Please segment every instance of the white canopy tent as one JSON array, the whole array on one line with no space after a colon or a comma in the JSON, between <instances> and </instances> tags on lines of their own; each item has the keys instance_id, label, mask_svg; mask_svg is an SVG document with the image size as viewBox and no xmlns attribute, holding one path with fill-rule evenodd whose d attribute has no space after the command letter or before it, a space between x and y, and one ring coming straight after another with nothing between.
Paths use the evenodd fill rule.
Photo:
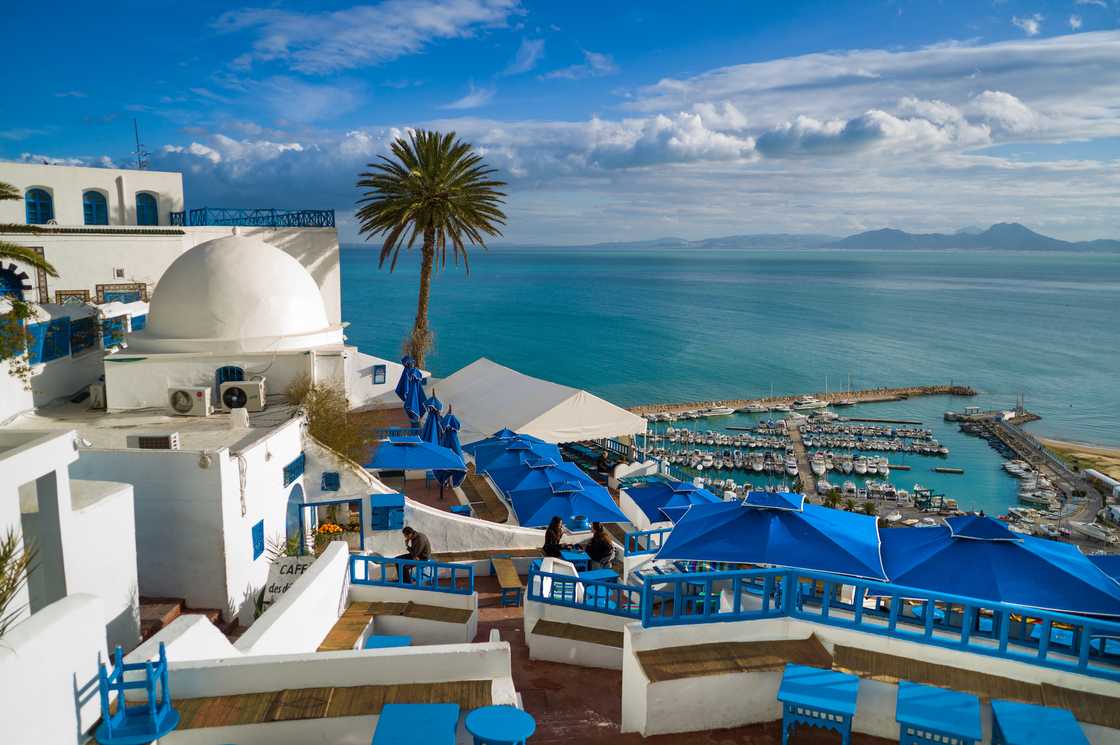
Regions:
<instances>
[{"instance_id":1,"label":"white canopy tent","mask_svg":"<svg viewBox=\"0 0 1120 745\"><path fill-rule=\"evenodd\" d=\"M450 405L462 424L460 439L464 444L480 440L503 428L535 436L553 444L641 434L647 430L647 422L643 418L585 391L525 375L483 357L445 378L428 384L428 393L434 391L445 406Z\"/></svg>"}]
</instances>

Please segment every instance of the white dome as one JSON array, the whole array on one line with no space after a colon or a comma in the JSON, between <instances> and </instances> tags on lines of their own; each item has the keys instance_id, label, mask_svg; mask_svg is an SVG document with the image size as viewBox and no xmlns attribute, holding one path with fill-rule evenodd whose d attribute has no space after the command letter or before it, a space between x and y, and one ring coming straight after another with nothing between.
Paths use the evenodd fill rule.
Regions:
<instances>
[{"instance_id":1,"label":"white dome","mask_svg":"<svg viewBox=\"0 0 1120 745\"><path fill-rule=\"evenodd\" d=\"M132 351L184 352L197 351L272 351L310 347L342 342L341 326L330 326L322 296L314 279L297 260L281 250L258 239L233 235L198 244L177 258L162 275L152 295L146 328L128 338Z\"/></svg>"}]
</instances>

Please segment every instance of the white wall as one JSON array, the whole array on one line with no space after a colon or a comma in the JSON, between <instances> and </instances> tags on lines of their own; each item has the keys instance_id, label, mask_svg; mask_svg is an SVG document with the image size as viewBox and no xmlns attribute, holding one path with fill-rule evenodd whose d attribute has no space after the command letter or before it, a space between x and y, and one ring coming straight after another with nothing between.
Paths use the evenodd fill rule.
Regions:
<instances>
[{"instance_id":1,"label":"white wall","mask_svg":"<svg viewBox=\"0 0 1120 745\"><path fill-rule=\"evenodd\" d=\"M102 284L145 283L150 294L168 266L180 255L198 243L232 234L232 227L207 227L136 229L100 228L92 227L71 233L51 233L49 227L37 234L0 232L0 238L22 245L44 248L44 256L58 269L59 277L46 279L47 300L54 302L56 290L87 290L95 300L95 285ZM341 299L338 239L336 230L328 228L263 228L241 227L240 235L255 237L281 249L298 260L309 271L319 287L330 323L341 323ZM22 202L0 202L0 222L24 222L24 206ZM18 211L18 219L5 220L2 216L5 209ZM38 290L32 289L25 299L37 302L40 298ZM31 285L37 287L36 272L28 270ZM0 163L0 180L4 180L2 168L7 164ZM79 220L81 224L80 194L78 200Z\"/></svg>"},{"instance_id":2,"label":"white wall","mask_svg":"<svg viewBox=\"0 0 1120 745\"><path fill-rule=\"evenodd\" d=\"M89 190L100 191L106 197L109 226L136 225L136 192L148 192L157 197L159 225L169 225L168 212L183 210L182 174L174 172L149 171L5 162L0 162L0 180L11 184L24 191L34 187L42 188L52 194L55 219L60 226L84 226L83 192ZM26 224L26 213L23 201L0 202L0 223Z\"/></svg>"},{"instance_id":3,"label":"white wall","mask_svg":"<svg viewBox=\"0 0 1120 745\"><path fill-rule=\"evenodd\" d=\"M215 625L203 614L184 614L179 616L153 636L143 642L125 657L126 662L131 663L158 659L160 643L164 644L166 657L170 661L179 662L197 660L211 660L221 658L237 657L242 654Z\"/></svg>"},{"instance_id":4,"label":"white wall","mask_svg":"<svg viewBox=\"0 0 1120 745\"><path fill-rule=\"evenodd\" d=\"M462 624L396 616L376 616L370 634L410 635L414 644L420 645L466 643L473 641L477 632L478 610L478 592L469 595L408 588L351 584L349 594L350 602L412 602L423 605L468 610L470 614L469 620Z\"/></svg>"},{"instance_id":5,"label":"white wall","mask_svg":"<svg viewBox=\"0 0 1120 745\"><path fill-rule=\"evenodd\" d=\"M624 635L622 732L640 731L644 736L673 732L695 731L698 721L706 728L738 726L781 718L775 698L782 672L729 674L650 683L642 671L635 652L646 650L709 643L804 639L815 633L830 653L836 645L858 647L895 656L1036 683L1043 683L1115 697L1117 683L1022 663L793 619L784 618L643 629L639 621L626 625ZM896 740L899 735L895 717L896 686L885 688L862 680L853 731ZM1120 731L1097 727L1085 727L1093 745L1120 744ZM679 717L680 711L690 711L690 718Z\"/></svg>"},{"instance_id":6,"label":"white wall","mask_svg":"<svg viewBox=\"0 0 1120 745\"><path fill-rule=\"evenodd\" d=\"M405 506L405 524L411 526L428 537L434 553L513 548L540 548L543 544L544 530L511 526L458 515L406 499ZM396 555L404 552L403 538L398 530L388 531L379 531L367 534L367 551L383 555ZM455 500L454 496L448 492L447 500Z\"/></svg>"},{"instance_id":7,"label":"white wall","mask_svg":"<svg viewBox=\"0 0 1120 745\"><path fill-rule=\"evenodd\" d=\"M0 720L3 724L3 740L9 745L77 745L85 741L82 733L94 725L101 715L97 681L98 662L107 658L103 620L104 612L97 597L78 594L57 601L11 629L0 645L0 679L3 683L3 694L0 698Z\"/></svg>"},{"instance_id":8,"label":"white wall","mask_svg":"<svg viewBox=\"0 0 1120 745\"><path fill-rule=\"evenodd\" d=\"M323 640L336 623L348 604L349 568L349 550L345 541L334 541L292 585L281 598L266 610L235 643L235 647L244 654L287 654L316 651Z\"/></svg>"},{"instance_id":9,"label":"white wall","mask_svg":"<svg viewBox=\"0 0 1120 745\"><path fill-rule=\"evenodd\" d=\"M532 632L538 620L544 620L612 631L621 632L631 620L623 617L533 601L526 598L524 602L524 631L531 658L590 667L613 669L623 669L623 650L619 648L534 634Z\"/></svg>"}]
</instances>

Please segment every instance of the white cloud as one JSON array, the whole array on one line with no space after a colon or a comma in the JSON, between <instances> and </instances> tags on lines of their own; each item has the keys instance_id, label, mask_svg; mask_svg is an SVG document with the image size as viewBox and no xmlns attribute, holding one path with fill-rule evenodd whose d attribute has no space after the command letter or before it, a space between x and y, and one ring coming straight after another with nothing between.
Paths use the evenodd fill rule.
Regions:
<instances>
[{"instance_id":1,"label":"white cloud","mask_svg":"<svg viewBox=\"0 0 1120 745\"><path fill-rule=\"evenodd\" d=\"M1039 116L1018 98L1006 92L985 90L971 100L971 107L986 122L1010 134L1020 134L1036 130L1040 124Z\"/></svg>"},{"instance_id":2,"label":"white cloud","mask_svg":"<svg viewBox=\"0 0 1120 745\"><path fill-rule=\"evenodd\" d=\"M544 55L545 39L527 39L522 40L513 60L502 73L506 75L514 75L526 73L534 69Z\"/></svg>"},{"instance_id":3,"label":"white cloud","mask_svg":"<svg viewBox=\"0 0 1120 745\"><path fill-rule=\"evenodd\" d=\"M707 102L697 103L692 106L692 111L700 116L705 126L715 130L728 130L735 131L744 129L748 123L746 116L731 102L725 101L718 104Z\"/></svg>"},{"instance_id":4,"label":"white cloud","mask_svg":"<svg viewBox=\"0 0 1120 745\"><path fill-rule=\"evenodd\" d=\"M223 13L213 25L222 33L251 31L256 35L251 49L234 60L235 66L244 68L260 62L282 61L296 71L308 74L322 74L373 65L422 51L434 41L471 36L484 29L504 26L512 15L520 13L519 0L385 0L379 3L329 12L303 13L272 8L242 9Z\"/></svg>"},{"instance_id":5,"label":"white cloud","mask_svg":"<svg viewBox=\"0 0 1120 745\"><path fill-rule=\"evenodd\" d=\"M1068 20L1071 30L1079 30L1082 26L1083 22L1081 16L1076 14L1071 14Z\"/></svg>"},{"instance_id":6,"label":"white cloud","mask_svg":"<svg viewBox=\"0 0 1120 745\"><path fill-rule=\"evenodd\" d=\"M492 101L496 93L496 88L490 87L476 88L472 81L469 85L468 93L456 100L441 106L445 109L460 110L465 110L477 108L487 105Z\"/></svg>"},{"instance_id":7,"label":"white cloud","mask_svg":"<svg viewBox=\"0 0 1120 745\"><path fill-rule=\"evenodd\" d=\"M1044 19L1041 14L1037 13L1031 15L1022 17L1016 16L1012 17L1011 23L1022 30L1027 36L1037 36L1041 30L1041 24Z\"/></svg>"},{"instance_id":8,"label":"white cloud","mask_svg":"<svg viewBox=\"0 0 1120 745\"><path fill-rule=\"evenodd\" d=\"M1098 6L1104 8L1108 7L1106 0L1074 0L1074 5L1089 5Z\"/></svg>"},{"instance_id":9,"label":"white cloud","mask_svg":"<svg viewBox=\"0 0 1120 745\"><path fill-rule=\"evenodd\" d=\"M79 156L59 157L47 155L22 152L16 162L43 164L73 166L102 167L110 168L115 167L114 161L106 155L96 156Z\"/></svg>"},{"instance_id":10,"label":"white cloud","mask_svg":"<svg viewBox=\"0 0 1120 745\"><path fill-rule=\"evenodd\" d=\"M0 129L0 140L4 140L17 141L27 139L40 135L47 134L49 130L40 128L12 128L8 129Z\"/></svg>"},{"instance_id":11,"label":"white cloud","mask_svg":"<svg viewBox=\"0 0 1120 745\"><path fill-rule=\"evenodd\" d=\"M584 62L552 71L542 76L545 79L560 79L577 80L611 75L617 73L618 69L610 55L583 50Z\"/></svg>"}]
</instances>

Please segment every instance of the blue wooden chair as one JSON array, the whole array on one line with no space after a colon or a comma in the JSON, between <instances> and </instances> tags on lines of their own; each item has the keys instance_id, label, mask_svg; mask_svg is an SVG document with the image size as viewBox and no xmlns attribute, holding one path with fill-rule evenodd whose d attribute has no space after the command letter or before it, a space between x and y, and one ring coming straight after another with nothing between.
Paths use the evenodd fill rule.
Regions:
<instances>
[{"instance_id":1,"label":"blue wooden chair","mask_svg":"<svg viewBox=\"0 0 1120 745\"><path fill-rule=\"evenodd\" d=\"M1054 743L1064 745L1088 745L1088 740L1074 716L1067 710L1024 703L1000 700L993 700L991 704L993 718L992 745L1034 745L1038 743Z\"/></svg>"},{"instance_id":2,"label":"blue wooden chair","mask_svg":"<svg viewBox=\"0 0 1120 745\"><path fill-rule=\"evenodd\" d=\"M856 676L829 670L788 663L785 668L777 697L783 704L782 735L783 745L788 745L791 731L796 727L807 726L831 730L840 734L842 745L850 745L852 719L856 710L858 680Z\"/></svg>"},{"instance_id":3,"label":"blue wooden chair","mask_svg":"<svg viewBox=\"0 0 1120 745\"><path fill-rule=\"evenodd\" d=\"M160 642L158 662L153 665L152 661L124 664L122 647L117 646L114 652L112 672L108 672L104 663L99 666L99 686L102 720L96 731L96 738L101 745L145 745L163 737L178 726L180 719L178 711L173 708L168 683L168 671L164 644ZM146 703L129 705L124 696L126 690L145 690L147 695ZM125 680L125 673L143 671L143 679ZM115 694L116 710L110 713L111 694Z\"/></svg>"}]
</instances>

